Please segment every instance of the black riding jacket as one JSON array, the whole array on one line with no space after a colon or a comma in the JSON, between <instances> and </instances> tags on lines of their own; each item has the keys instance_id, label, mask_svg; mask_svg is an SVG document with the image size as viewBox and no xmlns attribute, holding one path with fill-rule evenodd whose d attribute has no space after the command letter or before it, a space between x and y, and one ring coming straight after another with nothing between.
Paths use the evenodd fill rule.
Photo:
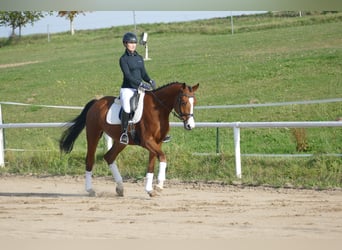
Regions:
<instances>
[{"instance_id":1,"label":"black riding jacket","mask_svg":"<svg viewBox=\"0 0 342 250\"><path fill-rule=\"evenodd\" d=\"M135 51L134 53L130 53L127 49L124 54L120 57L119 64L120 62L120 67L123 73L123 82L121 88L133 88L137 89L142 81L143 80L147 82L150 82L150 78L145 70L144 61L141 55L140 55Z\"/></svg>"}]
</instances>

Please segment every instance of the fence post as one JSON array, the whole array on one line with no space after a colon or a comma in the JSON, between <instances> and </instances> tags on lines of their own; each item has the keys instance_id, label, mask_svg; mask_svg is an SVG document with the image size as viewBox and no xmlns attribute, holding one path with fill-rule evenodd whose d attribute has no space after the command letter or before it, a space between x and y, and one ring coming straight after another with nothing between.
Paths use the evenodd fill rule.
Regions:
<instances>
[{"instance_id":1,"label":"fence post","mask_svg":"<svg viewBox=\"0 0 342 250\"><path fill-rule=\"evenodd\" d=\"M4 162L4 143L3 132L3 128L0 128L0 167L4 167L5 163ZM1 126L3 124L2 119L2 114L1 103L0 106L0 122Z\"/></svg>"},{"instance_id":2,"label":"fence post","mask_svg":"<svg viewBox=\"0 0 342 250\"><path fill-rule=\"evenodd\" d=\"M219 144L219 140L220 142L219 135L219 127L217 127L216 130L216 153L219 154L219 147L220 149Z\"/></svg>"},{"instance_id":3,"label":"fence post","mask_svg":"<svg viewBox=\"0 0 342 250\"><path fill-rule=\"evenodd\" d=\"M238 123L236 123L236 125L234 127L234 139L235 155L236 173L237 178L241 178L242 177L241 170L241 161L240 144L240 128L238 127Z\"/></svg>"}]
</instances>

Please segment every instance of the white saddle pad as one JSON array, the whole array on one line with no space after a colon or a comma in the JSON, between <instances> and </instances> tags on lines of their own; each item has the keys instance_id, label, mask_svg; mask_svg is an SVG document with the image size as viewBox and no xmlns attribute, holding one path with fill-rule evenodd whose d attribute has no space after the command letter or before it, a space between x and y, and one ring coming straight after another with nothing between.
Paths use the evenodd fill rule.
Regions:
<instances>
[{"instance_id":1,"label":"white saddle pad","mask_svg":"<svg viewBox=\"0 0 342 250\"><path fill-rule=\"evenodd\" d=\"M106 116L106 120L108 124L116 125L121 124L120 114L119 113L121 109L121 106L119 98L116 98L108 111ZM143 91L139 91L140 97L139 96L138 106L134 114L133 120L129 121L135 124L139 122L142 116L143 110L143 105L144 97L145 93Z\"/></svg>"}]
</instances>

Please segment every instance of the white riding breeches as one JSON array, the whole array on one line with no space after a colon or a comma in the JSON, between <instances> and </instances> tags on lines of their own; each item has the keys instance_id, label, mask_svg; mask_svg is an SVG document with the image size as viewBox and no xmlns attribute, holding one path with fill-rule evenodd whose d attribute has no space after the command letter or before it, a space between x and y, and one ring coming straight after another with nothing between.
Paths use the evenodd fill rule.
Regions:
<instances>
[{"instance_id":1,"label":"white riding breeches","mask_svg":"<svg viewBox=\"0 0 342 250\"><path fill-rule=\"evenodd\" d=\"M131 112L130 101L130 100L133 96L137 90L132 88L121 88L120 93L120 100L122 107L124 111L124 112L129 113Z\"/></svg>"}]
</instances>

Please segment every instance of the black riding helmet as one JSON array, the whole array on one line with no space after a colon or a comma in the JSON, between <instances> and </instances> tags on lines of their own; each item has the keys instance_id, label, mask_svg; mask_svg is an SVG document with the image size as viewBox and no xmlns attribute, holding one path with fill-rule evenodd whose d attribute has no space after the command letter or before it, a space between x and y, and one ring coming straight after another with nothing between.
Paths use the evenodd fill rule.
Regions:
<instances>
[{"instance_id":1,"label":"black riding helmet","mask_svg":"<svg viewBox=\"0 0 342 250\"><path fill-rule=\"evenodd\" d=\"M123 39L123 43L137 43L137 38L135 34L131 32L128 32L124 34Z\"/></svg>"}]
</instances>

